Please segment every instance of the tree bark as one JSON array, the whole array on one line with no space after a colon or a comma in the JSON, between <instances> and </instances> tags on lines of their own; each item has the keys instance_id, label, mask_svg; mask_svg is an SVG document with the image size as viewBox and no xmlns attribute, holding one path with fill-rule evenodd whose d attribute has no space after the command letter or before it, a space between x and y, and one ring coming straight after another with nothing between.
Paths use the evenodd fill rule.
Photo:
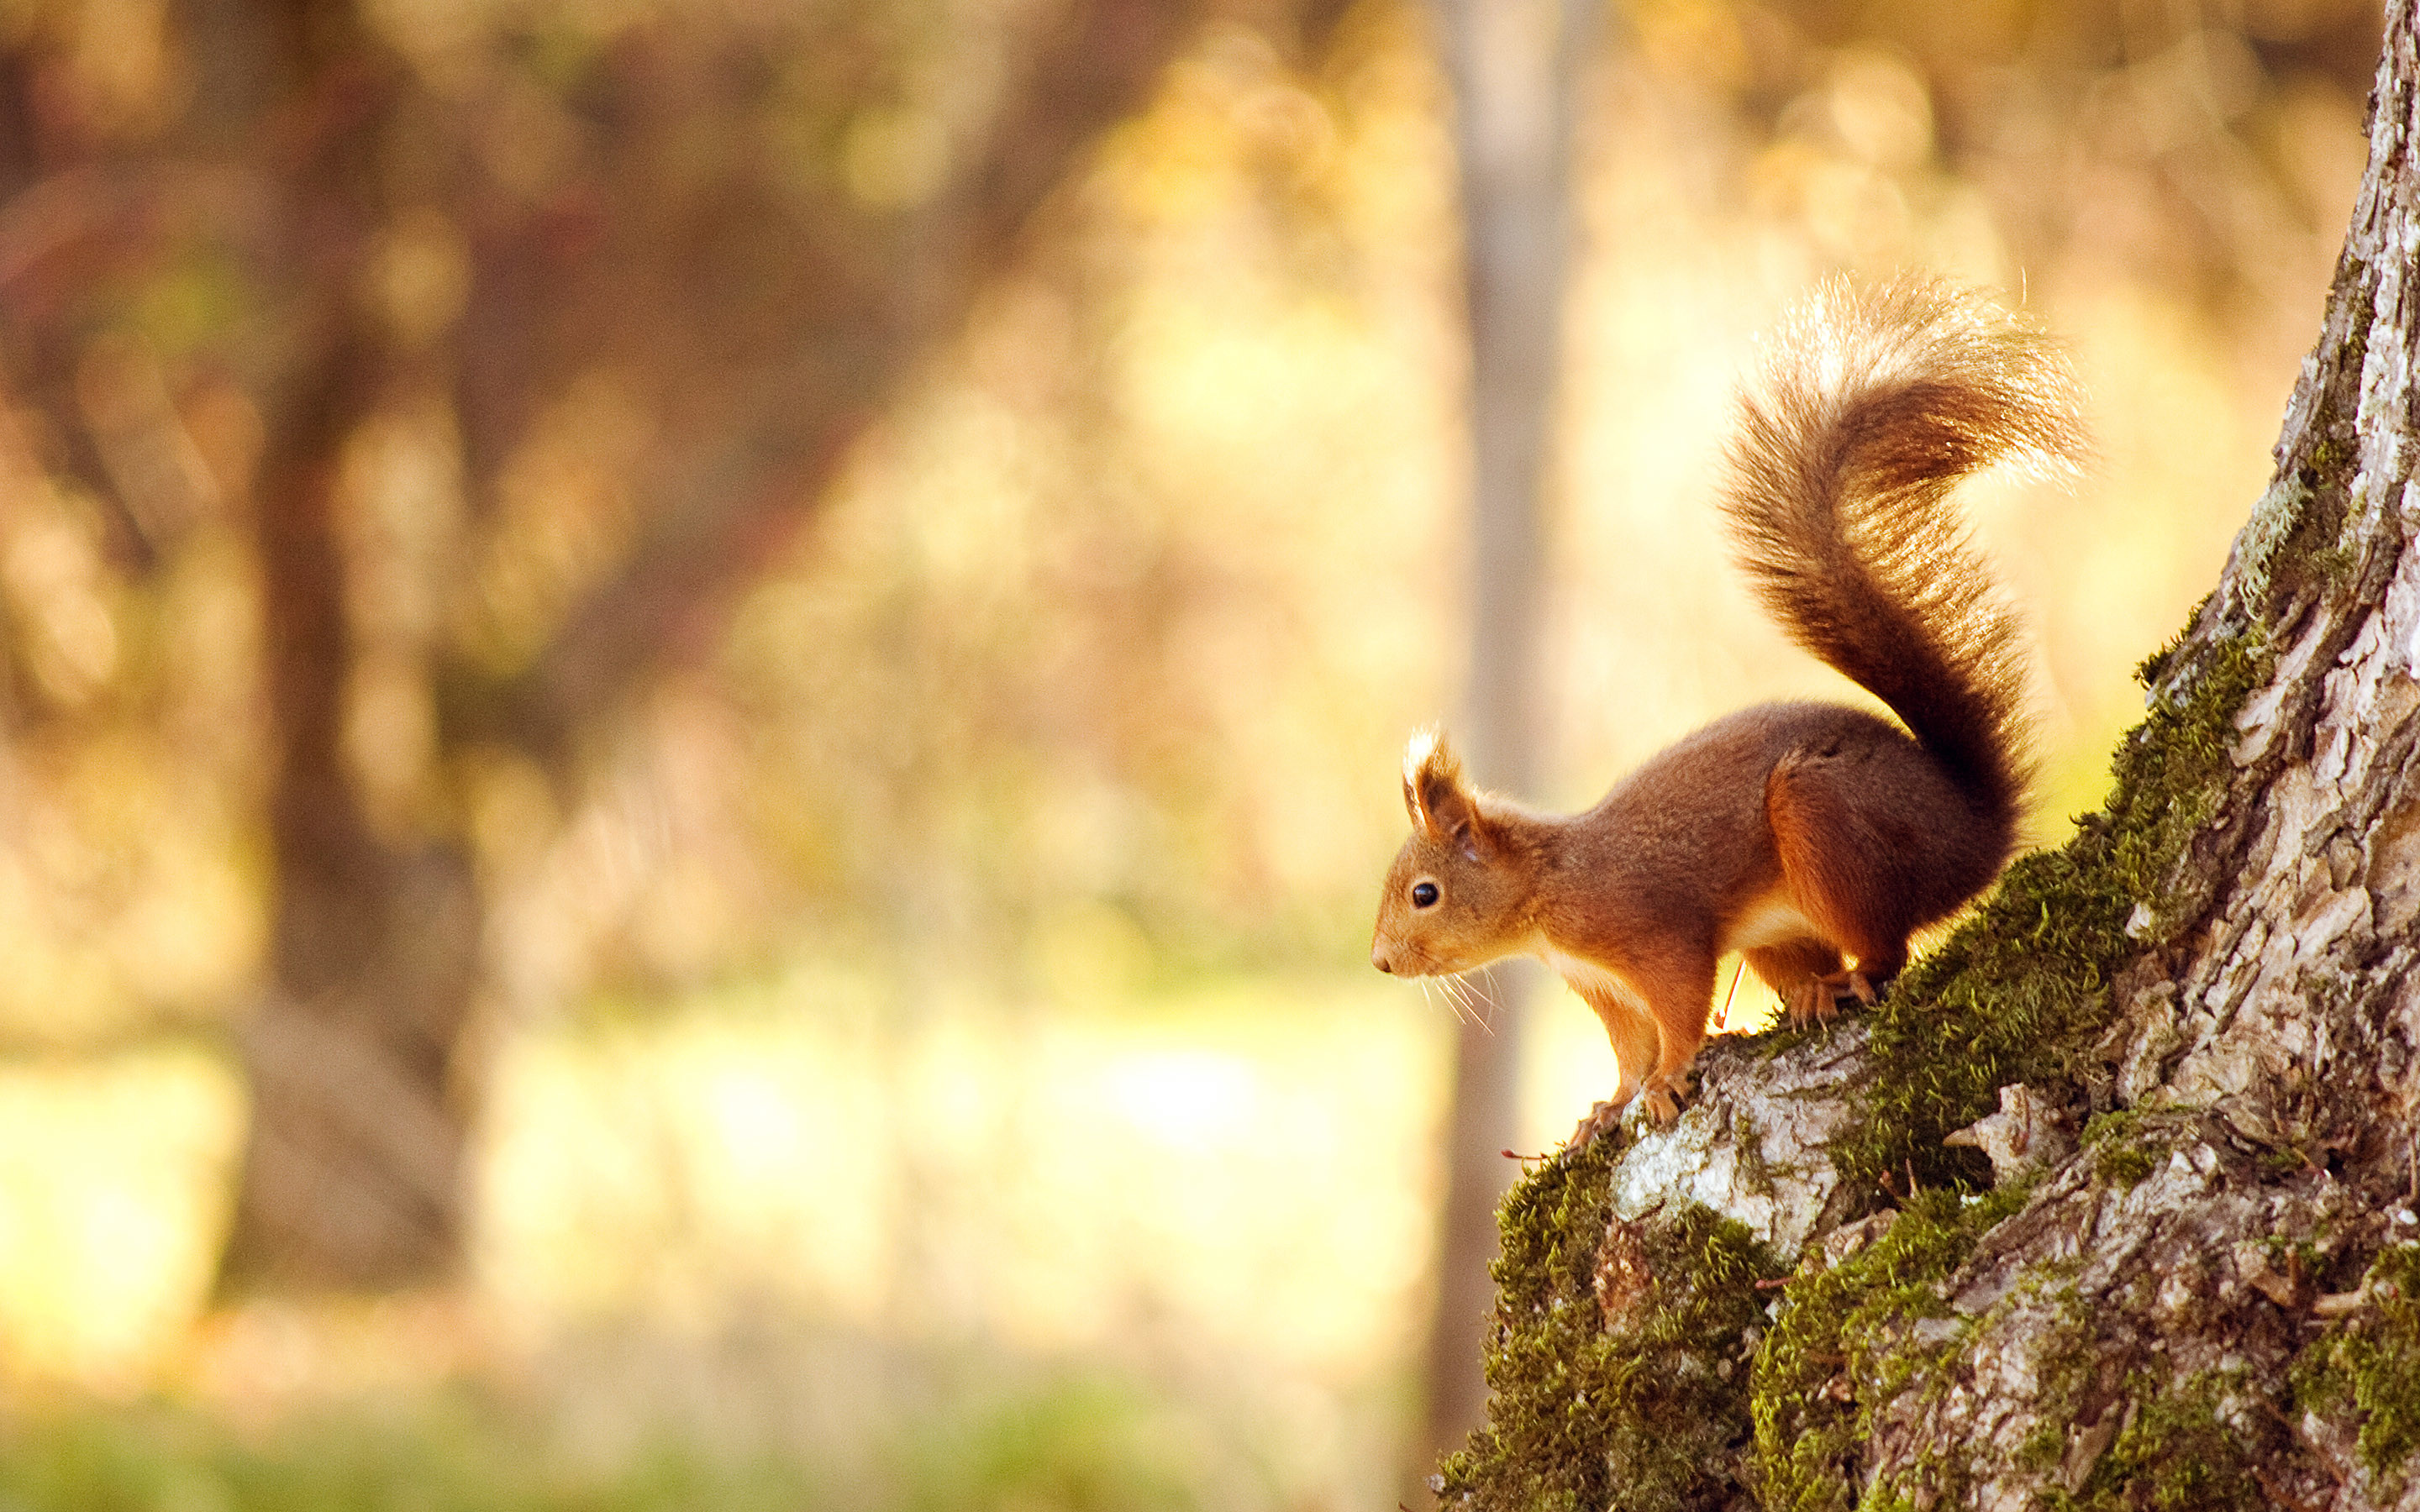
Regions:
<instances>
[{"instance_id":1,"label":"tree bark","mask_svg":"<svg viewBox=\"0 0 2420 1512\"><path fill-rule=\"evenodd\" d=\"M2238 540L2220 583L2177 644L2146 664L2150 716L2119 748L2118 792L2065 849L2020 860L1992 902L1862 1021L1709 1054L1702 1097L1673 1128L1547 1164L1508 1203L1504 1279L1490 1351L1491 1423L1446 1469L1449 1505L2137 1507L2420 1507L2420 494L2412 490L2420 316L2412 249L2420 244L2420 39L2409 7L2393 10L2372 103L2369 165L2318 345L2288 404L2274 479Z\"/></svg>"}]
</instances>

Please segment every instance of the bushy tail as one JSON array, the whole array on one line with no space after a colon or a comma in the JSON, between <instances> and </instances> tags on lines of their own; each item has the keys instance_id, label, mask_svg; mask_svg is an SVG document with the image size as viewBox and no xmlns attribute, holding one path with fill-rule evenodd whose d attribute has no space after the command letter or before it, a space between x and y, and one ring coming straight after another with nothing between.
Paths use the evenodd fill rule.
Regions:
<instances>
[{"instance_id":1,"label":"bushy tail","mask_svg":"<svg viewBox=\"0 0 2420 1512\"><path fill-rule=\"evenodd\" d=\"M1776 337L1760 387L1745 396L1725 506L1745 565L1768 609L1798 643L1881 698L1982 809L2012 821L2022 802L2027 762L2021 722L2024 683L2020 628L1946 499L1959 480L2008 459L2071 468L2085 449L2074 382L2063 354L2042 334L1988 301L1933 281L1905 278L1868 288L1833 281L1793 312Z\"/></svg>"}]
</instances>

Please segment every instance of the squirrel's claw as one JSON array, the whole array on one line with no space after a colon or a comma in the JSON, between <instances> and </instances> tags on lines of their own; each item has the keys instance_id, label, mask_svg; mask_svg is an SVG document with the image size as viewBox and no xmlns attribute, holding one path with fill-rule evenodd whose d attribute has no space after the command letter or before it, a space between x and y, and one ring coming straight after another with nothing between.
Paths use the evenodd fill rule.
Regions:
<instances>
[{"instance_id":1,"label":"squirrel's claw","mask_svg":"<svg viewBox=\"0 0 2420 1512\"><path fill-rule=\"evenodd\" d=\"M1792 1027L1802 1027L1810 1023L1827 1023L1836 1016L1842 1002L1852 998L1863 1006L1871 1007L1879 1001L1879 993L1871 980L1861 970L1848 969L1806 980L1791 992L1786 1007L1788 1021Z\"/></svg>"},{"instance_id":2,"label":"squirrel's claw","mask_svg":"<svg viewBox=\"0 0 2420 1512\"><path fill-rule=\"evenodd\" d=\"M1803 1027L1811 1023L1827 1023L1838 1014L1837 995L1825 979L1808 978L1792 991L1787 1006L1788 1022L1792 1028Z\"/></svg>"},{"instance_id":3,"label":"squirrel's claw","mask_svg":"<svg viewBox=\"0 0 2420 1512\"><path fill-rule=\"evenodd\" d=\"M1566 1143L1566 1149L1575 1153L1585 1150L1599 1134L1610 1132L1617 1126L1627 1103L1600 1100L1578 1122Z\"/></svg>"},{"instance_id":4,"label":"squirrel's claw","mask_svg":"<svg viewBox=\"0 0 2420 1512\"><path fill-rule=\"evenodd\" d=\"M1642 1089L1641 1095L1645 1101L1651 1117L1658 1126L1668 1126L1677 1121L1680 1110L1674 1092L1662 1087L1652 1085Z\"/></svg>"},{"instance_id":5,"label":"squirrel's claw","mask_svg":"<svg viewBox=\"0 0 2420 1512\"><path fill-rule=\"evenodd\" d=\"M1685 1071L1675 1084L1658 1078L1648 1081L1628 1098L1620 1102L1600 1100L1578 1122L1565 1147L1572 1152L1583 1151L1598 1136L1616 1128L1634 1100L1643 1100L1652 1123L1667 1127L1677 1121L1680 1112L1679 1100L1689 1094Z\"/></svg>"}]
</instances>

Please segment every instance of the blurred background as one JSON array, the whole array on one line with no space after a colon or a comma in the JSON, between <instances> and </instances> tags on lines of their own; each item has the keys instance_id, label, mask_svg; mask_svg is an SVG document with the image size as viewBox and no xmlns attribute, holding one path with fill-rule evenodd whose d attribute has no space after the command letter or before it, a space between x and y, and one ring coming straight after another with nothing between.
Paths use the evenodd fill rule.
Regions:
<instances>
[{"instance_id":1,"label":"blurred background","mask_svg":"<svg viewBox=\"0 0 2420 1512\"><path fill-rule=\"evenodd\" d=\"M0 1508L1392 1508L1415 1462L1454 1009L1366 965L1375 885L1401 835L1401 742L1466 701L1467 373L1452 112L1432 12L1392 0L0 0ZM1568 304L1547 466L1537 802L1571 809L1695 723L1759 697L1846 690L1760 620L1730 568L1710 503L1732 387L1777 309L1824 273L1929 268L2025 303L2073 344L2101 454L2076 487L1979 486L1977 525L2040 631L2040 841L2100 798L2107 748L2141 705L2130 671L2182 623L2257 493L2359 178L2378 16L2357 1L1621 0L1598 15L1575 78ZM1615 1078L1594 1020L1555 990L1522 1043L1522 1150L1548 1149Z\"/></svg>"}]
</instances>

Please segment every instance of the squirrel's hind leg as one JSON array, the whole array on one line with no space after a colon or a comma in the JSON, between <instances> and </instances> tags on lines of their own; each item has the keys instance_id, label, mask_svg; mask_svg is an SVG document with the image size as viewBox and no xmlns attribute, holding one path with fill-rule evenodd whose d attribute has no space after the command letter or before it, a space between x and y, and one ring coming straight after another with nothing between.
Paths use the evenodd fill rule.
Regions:
<instances>
[{"instance_id":1,"label":"squirrel's hind leg","mask_svg":"<svg viewBox=\"0 0 2420 1512\"><path fill-rule=\"evenodd\" d=\"M1857 954L1854 967L1846 967L1818 980L1818 991L1832 995L1836 999L1843 995L1852 996L1868 1008L1879 1001L1879 995L1905 966L1907 952L1903 940Z\"/></svg>"},{"instance_id":2,"label":"squirrel's hind leg","mask_svg":"<svg viewBox=\"0 0 2420 1512\"><path fill-rule=\"evenodd\" d=\"M1766 814L1786 887L1796 906L1833 951L1830 969L1817 971L1806 1011L1792 997L1792 1023L1829 1018L1838 1000L1851 996L1869 1007L1906 963L1906 941L1920 916L1911 918L1900 872L1908 867L1910 837L1891 835L1858 781L1872 775L1823 754L1793 752L1776 764L1766 781Z\"/></svg>"}]
</instances>

